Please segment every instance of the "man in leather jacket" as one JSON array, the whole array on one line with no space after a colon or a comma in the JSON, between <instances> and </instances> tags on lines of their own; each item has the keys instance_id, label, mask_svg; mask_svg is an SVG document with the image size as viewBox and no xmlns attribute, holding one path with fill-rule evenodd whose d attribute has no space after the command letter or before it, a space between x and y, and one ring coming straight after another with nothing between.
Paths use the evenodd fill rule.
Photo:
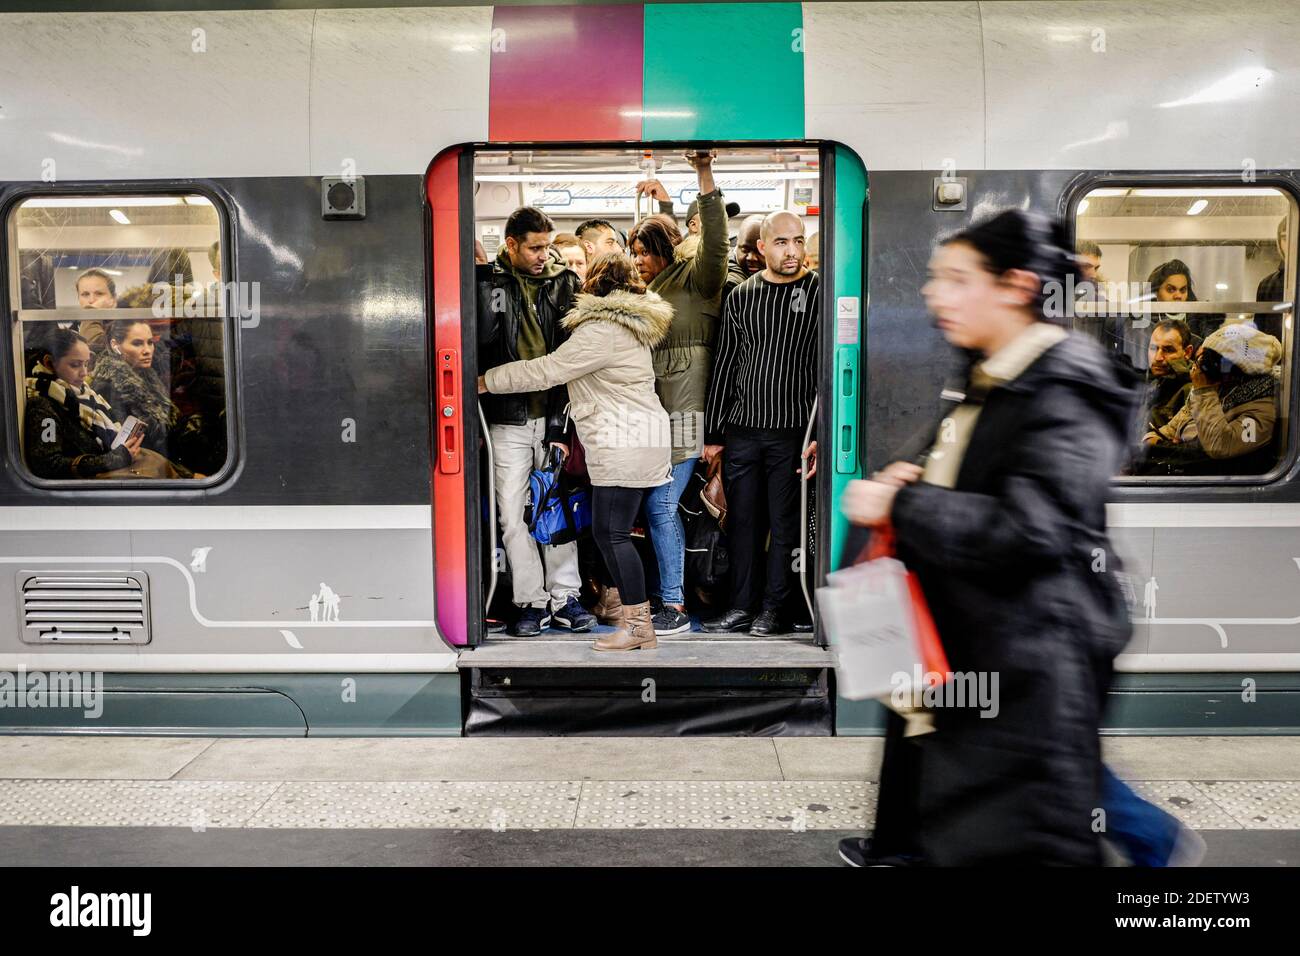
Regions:
<instances>
[{"instance_id":1,"label":"man in leather jacket","mask_svg":"<svg viewBox=\"0 0 1300 956\"><path fill-rule=\"evenodd\" d=\"M538 548L523 519L531 469L542 465L552 447L568 456L565 419L567 391L562 384L545 392L482 396L493 447L497 505L505 550L512 571L513 599L521 614L514 628L517 636L535 636L552 623L577 631L589 630L596 621L577 601L580 585L576 543ZM520 359L538 358L552 352L567 338L559 322L575 305L580 280L550 249L554 223L536 207L520 207L507 219L504 244L494 263L476 266L479 372Z\"/></svg>"}]
</instances>

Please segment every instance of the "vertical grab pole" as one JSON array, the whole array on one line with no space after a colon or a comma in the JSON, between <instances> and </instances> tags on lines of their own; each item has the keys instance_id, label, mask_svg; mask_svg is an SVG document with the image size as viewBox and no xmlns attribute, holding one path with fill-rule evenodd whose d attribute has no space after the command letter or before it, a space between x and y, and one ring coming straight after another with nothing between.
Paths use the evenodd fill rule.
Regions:
<instances>
[{"instance_id":1,"label":"vertical grab pole","mask_svg":"<svg viewBox=\"0 0 1300 956\"><path fill-rule=\"evenodd\" d=\"M816 419L818 402L819 397L815 396L801 448L800 494L801 504L801 532L800 545L802 553L800 580L801 589L810 614L814 616L814 603L808 587L807 576L808 509L808 488L807 459L802 456L803 451L808 448Z\"/></svg>"},{"instance_id":2,"label":"vertical grab pole","mask_svg":"<svg viewBox=\"0 0 1300 956\"><path fill-rule=\"evenodd\" d=\"M488 424L480 401L476 403L483 438L487 452L487 473L489 512L488 531L492 545L489 585L486 596L484 612L487 616L491 606L498 580L497 557L495 546L497 522L495 494L494 453Z\"/></svg>"}]
</instances>

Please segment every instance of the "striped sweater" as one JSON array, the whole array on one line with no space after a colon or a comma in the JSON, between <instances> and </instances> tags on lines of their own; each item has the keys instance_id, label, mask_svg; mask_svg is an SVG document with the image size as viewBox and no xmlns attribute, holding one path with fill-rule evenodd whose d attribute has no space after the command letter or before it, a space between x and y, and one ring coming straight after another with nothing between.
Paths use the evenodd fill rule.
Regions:
<instances>
[{"instance_id":1,"label":"striped sweater","mask_svg":"<svg viewBox=\"0 0 1300 956\"><path fill-rule=\"evenodd\" d=\"M706 413L706 443L723 445L728 425L762 429L805 428L817 389L820 278L812 271L790 283L772 283L760 271L739 285L726 301Z\"/></svg>"}]
</instances>

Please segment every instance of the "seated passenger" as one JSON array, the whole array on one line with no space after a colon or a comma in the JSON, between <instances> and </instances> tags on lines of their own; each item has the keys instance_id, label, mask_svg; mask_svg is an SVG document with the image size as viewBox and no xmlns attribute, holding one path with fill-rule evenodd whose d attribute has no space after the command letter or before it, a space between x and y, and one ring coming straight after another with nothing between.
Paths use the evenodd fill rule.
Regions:
<instances>
[{"instance_id":1,"label":"seated passenger","mask_svg":"<svg viewBox=\"0 0 1300 956\"><path fill-rule=\"evenodd\" d=\"M819 251L820 244L819 239L819 232L814 232L808 238L806 247L805 260L806 266L810 271L817 272L819 269L820 258Z\"/></svg>"},{"instance_id":2,"label":"seated passenger","mask_svg":"<svg viewBox=\"0 0 1300 956\"><path fill-rule=\"evenodd\" d=\"M1148 349L1148 364L1144 405L1143 433L1152 433L1165 426L1183 408L1192 389L1190 374L1193 346L1190 329L1184 321L1177 319L1164 319L1153 328Z\"/></svg>"},{"instance_id":3,"label":"seated passenger","mask_svg":"<svg viewBox=\"0 0 1300 956\"><path fill-rule=\"evenodd\" d=\"M34 475L47 479L88 478L130 466L141 457L143 436L137 436L112 449L120 428L108 403L86 384L92 352L84 338L73 330L57 329L49 335L49 348L39 364L31 369L32 377L26 379L26 403L24 415L24 459Z\"/></svg>"},{"instance_id":4,"label":"seated passenger","mask_svg":"<svg viewBox=\"0 0 1300 956\"><path fill-rule=\"evenodd\" d=\"M551 244L553 249L557 251L563 259L565 267L576 273L581 281L586 278L587 266L586 255L582 245L574 234L568 233L557 233Z\"/></svg>"},{"instance_id":5,"label":"seated passenger","mask_svg":"<svg viewBox=\"0 0 1300 956\"><path fill-rule=\"evenodd\" d=\"M99 269L90 269L80 275L76 283L79 307L83 309L117 309L115 284L112 278L105 272ZM97 353L102 351L106 347L105 322L97 320L83 320L78 323L78 331L85 339L92 350Z\"/></svg>"},{"instance_id":6,"label":"seated passenger","mask_svg":"<svg viewBox=\"0 0 1300 956\"><path fill-rule=\"evenodd\" d=\"M146 425L144 446L166 457L172 457L171 440L184 426L176 405L171 399L167 388L153 367L155 352L153 334L148 322L141 320L119 320L110 324L108 335L109 348L97 358L92 382L101 397L111 405L119 420L124 422L127 416L134 416Z\"/></svg>"},{"instance_id":7,"label":"seated passenger","mask_svg":"<svg viewBox=\"0 0 1300 956\"><path fill-rule=\"evenodd\" d=\"M1236 459L1259 452L1261 461L1249 463L1263 472L1272 462L1265 462L1277 415L1277 378L1272 374L1282 355L1281 342L1247 324L1232 324L1211 332L1197 354L1197 362L1190 370L1192 390L1183 408L1166 425L1147 434L1144 440L1157 448L1195 443L1201 454L1213 460Z\"/></svg>"}]
</instances>

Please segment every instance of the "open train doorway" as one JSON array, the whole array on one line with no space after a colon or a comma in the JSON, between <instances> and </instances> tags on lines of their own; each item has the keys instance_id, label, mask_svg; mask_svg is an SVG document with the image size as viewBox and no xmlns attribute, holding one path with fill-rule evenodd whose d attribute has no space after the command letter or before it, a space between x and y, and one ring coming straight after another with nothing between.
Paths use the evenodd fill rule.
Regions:
<instances>
[{"instance_id":1,"label":"open train doorway","mask_svg":"<svg viewBox=\"0 0 1300 956\"><path fill-rule=\"evenodd\" d=\"M813 592L830 566L825 528L833 493L836 359L832 286L808 304L806 353L784 331L795 317L769 317L770 329L725 329L728 299L746 283L764 283L770 265L758 243L765 218L785 210L798 219L801 288L824 282L828 148L818 144L662 144L588 148L537 144L466 149L457 159L460 211L463 430L466 506L468 627L462 661L466 733L826 734L832 732L830 656L817 629ZM544 271L577 273L568 285L577 290L601 252L628 256L652 291L664 291L656 270L640 268L657 253L659 271L694 256L695 310L679 304L673 319L689 318L692 333L654 351L656 386L671 423L676 500L671 515L682 544L675 569L662 508L651 514L648 497L633 522L632 534L654 611L675 604L688 624L658 637L655 650L600 652L592 644L619 627L607 597L614 577L586 531L557 559L554 547L529 540L521 558L519 526L533 518L534 491L506 461L514 437L492 395L474 397L476 377L502 359L483 328L494 325L489 298L518 283L532 310L544 300L519 272L521 248L508 223L522 207L539 211L550 239ZM717 489L734 486L716 433L708 408L710 384L733 369L718 360L747 366L750 405L784 401L798 410L777 423L796 451L782 482L762 480L736 510ZM568 432L561 481L580 496L587 485L580 426ZM686 397L663 384L690 362L704 363L703 387ZM591 628L575 629L558 620L568 595L599 618ZM779 577L785 581L773 627L752 626L769 606L768 585ZM545 595L544 626L530 631L519 619ZM749 600L737 599L737 557L749 560ZM544 439L523 473L556 464ZM785 377L805 373L811 387L795 401ZM707 182L691 157L712 151ZM672 246L665 253L646 238L670 235ZM726 620L739 603L754 616Z\"/></svg>"}]
</instances>

